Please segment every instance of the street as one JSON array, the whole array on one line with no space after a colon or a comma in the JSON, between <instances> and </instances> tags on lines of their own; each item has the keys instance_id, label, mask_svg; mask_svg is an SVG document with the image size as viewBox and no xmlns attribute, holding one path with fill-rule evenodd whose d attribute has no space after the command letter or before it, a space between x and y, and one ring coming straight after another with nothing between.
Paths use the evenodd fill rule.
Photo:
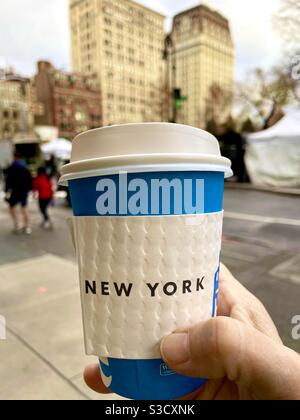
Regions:
<instances>
[{"instance_id":1,"label":"street","mask_svg":"<svg viewBox=\"0 0 300 420\"><path fill-rule=\"evenodd\" d=\"M31 236L10 234L11 225L3 199L0 205L0 315L5 317L7 325L7 340L0 340L0 399L100 399L83 384L82 373L84 366L95 359L84 356L80 303L75 256L66 220L71 217L71 211L64 204L63 199L58 199L56 207L51 210L55 226L54 232L46 232L41 229L36 203L31 203L33 222L33 232ZM234 189L226 189L224 205L225 212L222 260L239 280L262 301L271 314L279 330L284 343L300 353L300 342L292 339L292 318L300 313L300 197Z\"/></svg>"}]
</instances>

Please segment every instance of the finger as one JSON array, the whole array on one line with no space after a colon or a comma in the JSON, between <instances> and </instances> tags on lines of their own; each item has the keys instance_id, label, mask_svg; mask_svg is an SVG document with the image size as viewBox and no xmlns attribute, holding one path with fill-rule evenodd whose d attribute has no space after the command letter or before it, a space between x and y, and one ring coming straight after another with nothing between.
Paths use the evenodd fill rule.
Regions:
<instances>
[{"instance_id":1,"label":"finger","mask_svg":"<svg viewBox=\"0 0 300 420\"><path fill-rule=\"evenodd\" d=\"M232 274L225 265L221 263L220 267L219 284L219 289L220 295L225 298L221 304L220 311L225 312L218 315L221 316L230 316L231 308L235 305L241 303L248 308L253 306L253 302L258 299L248 291L242 284L238 282Z\"/></svg>"},{"instance_id":2,"label":"finger","mask_svg":"<svg viewBox=\"0 0 300 420\"><path fill-rule=\"evenodd\" d=\"M263 304L258 299L236 280L227 268L221 263L220 272L219 301L218 308L218 316L224 316L233 318L255 328L259 331L276 341L282 343L277 329L274 323Z\"/></svg>"},{"instance_id":3,"label":"finger","mask_svg":"<svg viewBox=\"0 0 300 420\"><path fill-rule=\"evenodd\" d=\"M94 391L98 393L104 394L108 394L112 392L106 387L105 386L102 381L99 366L100 365L94 364L86 367L84 373L84 379L88 387L92 389Z\"/></svg>"},{"instance_id":4,"label":"finger","mask_svg":"<svg viewBox=\"0 0 300 420\"><path fill-rule=\"evenodd\" d=\"M201 323L191 329L186 333L174 334L164 339L161 345L162 357L170 368L181 374L193 377L201 377L211 379L219 379L226 378L249 390L253 397L259 399L295 399L300 398L299 380L300 374L300 358L298 354L275 342L255 329L235 320L228 318L216 318L216 319Z\"/></svg>"},{"instance_id":5,"label":"finger","mask_svg":"<svg viewBox=\"0 0 300 420\"><path fill-rule=\"evenodd\" d=\"M248 295L246 298L246 290L234 277L227 267L221 263L220 267L219 282L219 295L218 316L230 316L231 308L235 305L243 301L243 304L249 306L249 302L250 298Z\"/></svg>"}]
</instances>

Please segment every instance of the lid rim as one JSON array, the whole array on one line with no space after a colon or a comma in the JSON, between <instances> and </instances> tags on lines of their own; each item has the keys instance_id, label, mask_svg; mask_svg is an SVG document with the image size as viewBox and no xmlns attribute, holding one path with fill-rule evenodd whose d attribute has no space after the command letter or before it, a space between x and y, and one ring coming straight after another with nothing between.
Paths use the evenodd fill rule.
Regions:
<instances>
[{"instance_id":1,"label":"lid rim","mask_svg":"<svg viewBox=\"0 0 300 420\"><path fill-rule=\"evenodd\" d=\"M194 154L190 154L158 154L136 155L130 155L114 156L84 160L70 163L61 167L61 174L66 175L71 172L81 172L88 169L104 169L109 167L112 168L118 166L130 166L148 164L166 165L174 163L204 164L222 164L231 169L231 161L228 159L220 155L218 156L214 155ZM85 169L88 165L90 168Z\"/></svg>"},{"instance_id":2,"label":"lid rim","mask_svg":"<svg viewBox=\"0 0 300 420\"><path fill-rule=\"evenodd\" d=\"M193 172L197 171L202 172L220 172L224 173L225 178L230 178L233 174L231 167L223 164L211 163L184 163L180 164L176 163L162 165L164 164L148 164L114 167L101 168L70 172L61 175L59 182L60 185L67 185L69 181L84 178L89 178L99 176L110 176L115 175L121 172L136 173L167 172L167 171L178 172Z\"/></svg>"}]
</instances>

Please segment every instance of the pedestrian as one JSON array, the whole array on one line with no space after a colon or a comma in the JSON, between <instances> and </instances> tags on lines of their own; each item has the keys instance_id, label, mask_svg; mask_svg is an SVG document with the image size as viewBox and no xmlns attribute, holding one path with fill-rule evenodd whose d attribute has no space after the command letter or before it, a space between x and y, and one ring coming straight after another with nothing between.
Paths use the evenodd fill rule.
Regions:
<instances>
[{"instance_id":1,"label":"pedestrian","mask_svg":"<svg viewBox=\"0 0 300 420\"><path fill-rule=\"evenodd\" d=\"M20 154L16 152L14 155L14 160L11 166L6 170L5 179L5 186L6 200L9 205L10 213L14 226L13 233L19 233L23 232L27 234L31 234L30 219L28 208L28 197L29 193L32 189L32 177L25 164L21 159ZM17 209L17 205L21 205L23 220L23 227L20 226Z\"/></svg>"},{"instance_id":2,"label":"pedestrian","mask_svg":"<svg viewBox=\"0 0 300 420\"><path fill-rule=\"evenodd\" d=\"M41 166L38 170L38 174L34 181L33 188L34 192L38 193L39 206L41 214L43 218L42 226L46 229L50 229L54 227L48 213L49 206L53 200L53 188L52 183L50 179L47 175L46 168Z\"/></svg>"},{"instance_id":3,"label":"pedestrian","mask_svg":"<svg viewBox=\"0 0 300 420\"><path fill-rule=\"evenodd\" d=\"M50 158L45 161L45 167L46 173L50 179L56 177L57 173L57 169L55 160L55 156L53 155L51 155Z\"/></svg>"}]
</instances>

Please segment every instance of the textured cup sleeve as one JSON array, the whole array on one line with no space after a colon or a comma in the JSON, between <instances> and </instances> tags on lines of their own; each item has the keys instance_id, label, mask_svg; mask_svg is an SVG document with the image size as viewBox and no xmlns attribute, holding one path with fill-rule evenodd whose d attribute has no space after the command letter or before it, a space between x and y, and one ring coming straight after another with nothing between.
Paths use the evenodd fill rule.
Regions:
<instances>
[{"instance_id":1,"label":"textured cup sleeve","mask_svg":"<svg viewBox=\"0 0 300 420\"><path fill-rule=\"evenodd\" d=\"M86 353L100 357L143 360L160 358L159 345L162 338L179 328L190 326L198 322L212 317L215 301L221 244L223 212L210 214L187 216L141 217L74 217L73 222L76 250L78 261Z\"/></svg>"}]
</instances>

